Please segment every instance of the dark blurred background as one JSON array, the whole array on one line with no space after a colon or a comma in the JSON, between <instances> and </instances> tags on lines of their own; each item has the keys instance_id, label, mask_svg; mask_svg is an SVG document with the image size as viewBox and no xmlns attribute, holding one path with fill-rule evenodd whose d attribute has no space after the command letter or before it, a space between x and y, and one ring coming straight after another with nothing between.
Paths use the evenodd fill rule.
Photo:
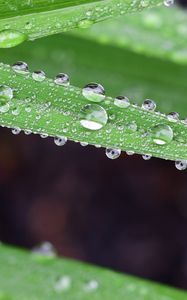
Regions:
<instances>
[{"instance_id":1,"label":"dark blurred background","mask_svg":"<svg viewBox=\"0 0 187 300\"><path fill-rule=\"evenodd\" d=\"M17 136L12 135L10 130L1 127L0 132L0 240L23 247L30 248L43 241L50 241L55 247L60 255L82 260L139 276L187 289L187 171L181 172L175 169L173 162L166 161L153 158L149 161L145 161L138 155L129 156L122 154L120 158L114 161L107 159L103 149L97 149L91 146L82 147L78 144L69 142L63 147L57 147L51 138L43 139L35 135L26 136L22 133Z\"/></svg>"}]
</instances>

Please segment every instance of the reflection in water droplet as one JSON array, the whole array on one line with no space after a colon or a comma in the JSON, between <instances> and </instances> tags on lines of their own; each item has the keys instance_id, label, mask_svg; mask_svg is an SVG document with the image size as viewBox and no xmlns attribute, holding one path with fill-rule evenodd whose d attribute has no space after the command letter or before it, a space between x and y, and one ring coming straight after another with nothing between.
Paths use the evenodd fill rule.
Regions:
<instances>
[{"instance_id":1,"label":"reflection in water droplet","mask_svg":"<svg viewBox=\"0 0 187 300\"><path fill-rule=\"evenodd\" d=\"M97 102L101 102L105 97L105 91L102 85L95 83L89 83L91 84L87 84L82 90L82 93L84 97L90 101Z\"/></svg>"},{"instance_id":2,"label":"reflection in water droplet","mask_svg":"<svg viewBox=\"0 0 187 300\"><path fill-rule=\"evenodd\" d=\"M107 124L108 117L106 112L104 108L96 104L88 104L83 107L79 116L80 120L80 124L85 128L92 130L98 130L102 128L103 126Z\"/></svg>"},{"instance_id":3,"label":"reflection in water droplet","mask_svg":"<svg viewBox=\"0 0 187 300\"><path fill-rule=\"evenodd\" d=\"M159 145L163 145L172 141L173 137L173 131L171 127L167 125L163 124L159 124L152 128L152 136L153 142Z\"/></svg>"}]
</instances>

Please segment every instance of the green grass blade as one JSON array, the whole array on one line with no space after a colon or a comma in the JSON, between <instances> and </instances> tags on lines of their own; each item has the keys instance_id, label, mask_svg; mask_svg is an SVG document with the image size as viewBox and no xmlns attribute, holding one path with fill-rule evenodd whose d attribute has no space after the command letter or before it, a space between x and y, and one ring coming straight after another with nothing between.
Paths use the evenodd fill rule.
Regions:
<instances>
[{"instance_id":1,"label":"green grass blade","mask_svg":"<svg viewBox=\"0 0 187 300\"><path fill-rule=\"evenodd\" d=\"M117 148L143 154L148 154L157 157L174 160L179 159L187 159L187 126L180 121L174 123L169 121L166 116L159 113L146 111L139 107L132 105L124 109L117 107L113 104L114 99L108 97L100 104L106 111L108 115L108 122L101 130L90 130L83 128L80 124L80 113L83 107L90 102L82 95L81 89L72 86L64 87L55 85L52 80L46 80L42 82L37 82L32 79L31 74L26 76L15 73L11 67L0 64L0 78L1 84L11 87L14 91L14 98L10 105L10 109L6 112L0 114L0 124L9 127L18 127L24 130L30 130L35 133L44 134L51 136L65 136L69 139L96 145L100 145L104 147ZM174 135L173 140L161 146L153 142L153 138L154 126L159 124L168 125L172 128Z\"/></svg>"},{"instance_id":2,"label":"green grass blade","mask_svg":"<svg viewBox=\"0 0 187 300\"><path fill-rule=\"evenodd\" d=\"M128 49L140 54L144 54L148 56L155 57L183 64L187 64L187 43L186 39L187 31L187 11L176 6L175 6L168 9L161 7L145 10L140 14L127 15L122 18L118 18L105 22L101 25L97 24L86 30L78 30L73 32L74 35L83 37L84 39L88 39L102 44L115 46L124 49Z\"/></svg>"},{"instance_id":3,"label":"green grass blade","mask_svg":"<svg viewBox=\"0 0 187 300\"><path fill-rule=\"evenodd\" d=\"M140 279L131 276L119 274L105 269L66 259L56 258L46 259L36 259L37 257L32 254L25 251L16 249L1 245L0 248L0 263L1 267L0 276L0 299L4 300L8 299L21 300L44 300L52 299L56 300L60 299L69 300L86 300L90 299L97 300L122 300L120 299L133 300L186 300L187 295L186 292ZM16 277L12 276L16 271ZM61 278L62 285L59 284Z\"/></svg>"},{"instance_id":4,"label":"green grass blade","mask_svg":"<svg viewBox=\"0 0 187 300\"><path fill-rule=\"evenodd\" d=\"M66 31L78 27L86 27L92 24L103 20L109 18L132 12L143 10L146 7L150 7L159 5L163 2L160 0L139 0L135 1L127 0L109 0L87 1L83 0L61 1L57 0L53 1L45 1L40 0L32 1L4 1L0 0L0 41L5 40L7 43L0 43L0 47L10 47L20 43L26 38L32 40L45 36ZM14 38L12 37L11 32L17 32L23 35L21 39L14 42ZM3 32L5 29L7 32Z\"/></svg>"}]
</instances>

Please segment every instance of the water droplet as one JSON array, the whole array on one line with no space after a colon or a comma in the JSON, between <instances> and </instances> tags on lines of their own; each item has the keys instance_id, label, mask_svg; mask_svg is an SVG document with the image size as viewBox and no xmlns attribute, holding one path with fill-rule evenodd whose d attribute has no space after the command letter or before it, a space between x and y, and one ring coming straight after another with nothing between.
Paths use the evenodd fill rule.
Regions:
<instances>
[{"instance_id":1,"label":"water droplet","mask_svg":"<svg viewBox=\"0 0 187 300\"><path fill-rule=\"evenodd\" d=\"M23 74L23 75L28 73L28 65L24 62L18 61L20 62L18 62L14 64L13 64L12 68L16 73Z\"/></svg>"},{"instance_id":2,"label":"water droplet","mask_svg":"<svg viewBox=\"0 0 187 300\"><path fill-rule=\"evenodd\" d=\"M174 5L174 0L164 0L164 4L166 7L170 7L170 6Z\"/></svg>"},{"instance_id":3,"label":"water droplet","mask_svg":"<svg viewBox=\"0 0 187 300\"><path fill-rule=\"evenodd\" d=\"M80 145L85 147L86 146L89 144L86 142L80 142Z\"/></svg>"},{"instance_id":4,"label":"water droplet","mask_svg":"<svg viewBox=\"0 0 187 300\"><path fill-rule=\"evenodd\" d=\"M0 99L0 113L4 113L8 112L10 108L10 104L5 100L4 99Z\"/></svg>"},{"instance_id":5,"label":"water droplet","mask_svg":"<svg viewBox=\"0 0 187 300\"><path fill-rule=\"evenodd\" d=\"M15 106L12 108L12 114L16 116L19 115L20 111L19 107Z\"/></svg>"},{"instance_id":6,"label":"water droplet","mask_svg":"<svg viewBox=\"0 0 187 300\"><path fill-rule=\"evenodd\" d=\"M61 146L65 145L66 141L67 143L67 138L63 136L59 136L61 137L56 137L54 138L54 142L57 146Z\"/></svg>"},{"instance_id":7,"label":"water droplet","mask_svg":"<svg viewBox=\"0 0 187 300\"><path fill-rule=\"evenodd\" d=\"M149 1L147 0L141 0L140 4L141 4L142 7L147 7L149 5Z\"/></svg>"},{"instance_id":8,"label":"water droplet","mask_svg":"<svg viewBox=\"0 0 187 300\"><path fill-rule=\"evenodd\" d=\"M32 74L32 78L36 81L41 82L45 80L46 76L44 72L40 70L38 71L34 71Z\"/></svg>"},{"instance_id":9,"label":"water droplet","mask_svg":"<svg viewBox=\"0 0 187 300\"><path fill-rule=\"evenodd\" d=\"M121 108L127 108L130 104L130 103L129 99L125 96L117 96L114 101L114 105L115 105Z\"/></svg>"},{"instance_id":10,"label":"water droplet","mask_svg":"<svg viewBox=\"0 0 187 300\"><path fill-rule=\"evenodd\" d=\"M130 156L133 155L134 155L134 151L126 151L126 154Z\"/></svg>"},{"instance_id":11,"label":"water droplet","mask_svg":"<svg viewBox=\"0 0 187 300\"><path fill-rule=\"evenodd\" d=\"M147 154L143 155L142 154L142 158L145 160L150 160L152 156Z\"/></svg>"},{"instance_id":12,"label":"water droplet","mask_svg":"<svg viewBox=\"0 0 187 300\"><path fill-rule=\"evenodd\" d=\"M27 135L29 135L33 132L31 130L27 129L28 130L24 130L24 133Z\"/></svg>"},{"instance_id":13,"label":"water droplet","mask_svg":"<svg viewBox=\"0 0 187 300\"><path fill-rule=\"evenodd\" d=\"M64 73L60 73L55 77L54 81L57 85L61 85L68 86L70 84L69 80L69 76L66 74Z\"/></svg>"},{"instance_id":14,"label":"water droplet","mask_svg":"<svg viewBox=\"0 0 187 300\"><path fill-rule=\"evenodd\" d=\"M106 148L106 152L105 150L106 156L110 159L116 159L120 156L121 152L121 150L120 149L116 149Z\"/></svg>"},{"instance_id":15,"label":"water droplet","mask_svg":"<svg viewBox=\"0 0 187 300\"><path fill-rule=\"evenodd\" d=\"M187 167L187 160L178 160L176 161L175 162L175 167L179 170L185 170Z\"/></svg>"},{"instance_id":16,"label":"water droplet","mask_svg":"<svg viewBox=\"0 0 187 300\"><path fill-rule=\"evenodd\" d=\"M176 112L172 112L167 115L167 119L172 122L175 122L179 120L179 114Z\"/></svg>"},{"instance_id":17,"label":"water droplet","mask_svg":"<svg viewBox=\"0 0 187 300\"><path fill-rule=\"evenodd\" d=\"M0 100L3 100L1 99L8 101L10 101L13 97L13 90L9 87L4 85L0 85Z\"/></svg>"},{"instance_id":18,"label":"water droplet","mask_svg":"<svg viewBox=\"0 0 187 300\"><path fill-rule=\"evenodd\" d=\"M173 131L171 127L167 125L163 124L159 124L152 128L152 134L153 142L159 145L163 145L172 141L173 137Z\"/></svg>"},{"instance_id":19,"label":"water droplet","mask_svg":"<svg viewBox=\"0 0 187 300\"><path fill-rule=\"evenodd\" d=\"M107 124L108 117L106 112L104 108L96 104L86 104L82 109L79 117L80 119L80 124L85 128L92 130L98 130L102 128L103 126Z\"/></svg>"},{"instance_id":20,"label":"water droplet","mask_svg":"<svg viewBox=\"0 0 187 300\"><path fill-rule=\"evenodd\" d=\"M84 19L80 21L79 20L78 27L81 28L89 28L93 23L93 21L88 19Z\"/></svg>"},{"instance_id":21,"label":"water droplet","mask_svg":"<svg viewBox=\"0 0 187 300\"><path fill-rule=\"evenodd\" d=\"M40 137L44 139L48 137L48 134L44 133L43 133L39 135L41 136Z\"/></svg>"},{"instance_id":22,"label":"water droplet","mask_svg":"<svg viewBox=\"0 0 187 300\"><path fill-rule=\"evenodd\" d=\"M71 286L72 282L70 276L65 275L65 276L60 277L57 281L54 286L54 290L59 293L62 292L69 290Z\"/></svg>"},{"instance_id":23,"label":"water droplet","mask_svg":"<svg viewBox=\"0 0 187 300\"><path fill-rule=\"evenodd\" d=\"M156 104L153 100L149 99L147 99L143 102L142 107L142 108L146 110L153 111L156 109Z\"/></svg>"},{"instance_id":24,"label":"water droplet","mask_svg":"<svg viewBox=\"0 0 187 300\"><path fill-rule=\"evenodd\" d=\"M32 250L33 257L37 260L43 262L53 259L55 256L56 258L56 252L54 246L49 242L44 242L38 246L34 247Z\"/></svg>"},{"instance_id":25,"label":"water droplet","mask_svg":"<svg viewBox=\"0 0 187 300\"><path fill-rule=\"evenodd\" d=\"M11 30L4 30L0 32L0 48L10 48L16 46L20 44L27 39L27 36L24 34L17 31Z\"/></svg>"},{"instance_id":26,"label":"water droplet","mask_svg":"<svg viewBox=\"0 0 187 300\"><path fill-rule=\"evenodd\" d=\"M12 132L14 135L18 135L21 131L22 130L18 127L14 127L12 130Z\"/></svg>"},{"instance_id":27,"label":"water droplet","mask_svg":"<svg viewBox=\"0 0 187 300\"><path fill-rule=\"evenodd\" d=\"M91 280L87 282L84 286L84 290L88 292L93 292L98 289L99 285L98 281L95 280Z\"/></svg>"},{"instance_id":28,"label":"water droplet","mask_svg":"<svg viewBox=\"0 0 187 300\"><path fill-rule=\"evenodd\" d=\"M95 83L89 83L91 84L87 84L82 90L82 93L84 97L90 101L97 102L101 102L105 97L105 91L102 85Z\"/></svg>"}]
</instances>

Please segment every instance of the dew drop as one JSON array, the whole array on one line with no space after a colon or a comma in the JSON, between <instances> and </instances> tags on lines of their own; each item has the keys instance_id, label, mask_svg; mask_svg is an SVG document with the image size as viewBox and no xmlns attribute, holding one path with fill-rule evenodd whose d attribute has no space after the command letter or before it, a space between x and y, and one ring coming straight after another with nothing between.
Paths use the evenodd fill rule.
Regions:
<instances>
[{"instance_id":1,"label":"dew drop","mask_svg":"<svg viewBox=\"0 0 187 300\"><path fill-rule=\"evenodd\" d=\"M79 116L80 122L81 125L85 128L92 130L98 130L102 128L103 126L107 124L107 122L108 118L107 113L104 108L96 104L88 104L83 107Z\"/></svg>"},{"instance_id":2,"label":"dew drop","mask_svg":"<svg viewBox=\"0 0 187 300\"><path fill-rule=\"evenodd\" d=\"M163 145L172 141L173 137L173 131L171 127L167 125L163 124L159 124L152 128L152 136L153 142L159 145Z\"/></svg>"},{"instance_id":3,"label":"dew drop","mask_svg":"<svg viewBox=\"0 0 187 300\"><path fill-rule=\"evenodd\" d=\"M170 6L174 5L174 0L164 0L164 4L166 7L170 7Z\"/></svg>"},{"instance_id":4,"label":"dew drop","mask_svg":"<svg viewBox=\"0 0 187 300\"><path fill-rule=\"evenodd\" d=\"M19 61L17 63L13 64L12 68L16 73L23 74L23 75L28 73L28 66L25 62Z\"/></svg>"},{"instance_id":5,"label":"dew drop","mask_svg":"<svg viewBox=\"0 0 187 300\"><path fill-rule=\"evenodd\" d=\"M153 100L149 99L145 99L145 100L142 105L142 108L146 110L153 111L156 109L156 104Z\"/></svg>"},{"instance_id":6,"label":"dew drop","mask_svg":"<svg viewBox=\"0 0 187 300\"><path fill-rule=\"evenodd\" d=\"M84 286L84 290L87 292L93 292L97 290L99 286L99 285L98 281L94 280L91 280L87 282Z\"/></svg>"},{"instance_id":7,"label":"dew drop","mask_svg":"<svg viewBox=\"0 0 187 300\"><path fill-rule=\"evenodd\" d=\"M179 170L185 170L187 167L187 160L178 160L176 161L175 162L175 167Z\"/></svg>"},{"instance_id":8,"label":"dew drop","mask_svg":"<svg viewBox=\"0 0 187 300\"><path fill-rule=\"evenodd\" d=\"M149 1L147 0L141 0L140 4L141 4L142 7L147 7L149 5Z\"/></svg>"},{"instance_id":9,"label":"dew drop","mask_svg":"<svg viewBox=\"0 0 187 300\"><path fill-rule=\"evenodd\" d=\"M126 154L130 156L133 155L134 155L134 151L126 151Z\"/></svg>"},{"instance_id":10,"label":"dew drop","mask_svg":"<svg viewBox=\"0 0 187 300\"><path fill-rule=\"evenodd\" d=\"M16 116L19 115L20 111L19 107L15 106L12 108L12 114Z\"/></svg>"},{"instance_id":11,"label":"dew drop","mask_svg":"<svg viewBox=\"0 0 187 300\"><path fill-rule=\"evenodd\" d=\"M14 127L12 130L12 132L14 135L18 135L21 131L22 130L18 127Z\"/></svg>"},{"instance_id":12,"label":"dew drop","mask_svg":"<svg viewBox=\"0 0 187 300\"><path fill-rule=\"evenodd\" d=\"M60 85L68 86L70 84L69 77L67 74L63 73L59 73L55 78L54 80L55 84Z\"/></svg>"},{"instance_id":13,"label":"dew drop","mask_svg":"<svg viewBox=\"0 0 187 300\"><path fill-rule=\"evenodd\" d=\"M10 101L13 97L13 90L9 87L5 85L0 85L0 100Z\"/></svg>"},{"instance_id":14,"label":"dew drop","mask_svg":"<svg viewBox=\"0 0 187 300\"><path fill-rule=\"evenodd\" d=\"M32 74L32 78L36 81L41 82L45 80L46 76L44 72L40 70L38 71L34 71Z\"/></svg>"},{"instance_id":15,"label":"dew drop","mask_svg":"<svg viewBox=\"0 0 187 300\"><path fill-rule=\"evenodd\" d=\"M70 276L65 275L65 276L60 277L56 282L54 286L54 290L58 293L59 293L69 290L71 286L72 282Z\"/></svg>"},{"instance_id":16,"label":"dew drop","mask_svg":"<svg viewBox=\"0 0 187 300\"><path fill-rule=\"evenodd\" d=\"M87 142L86 142L80 142L80 145L84 147L89 145L88 144Z\"/></svg>"},{"instance_id":17,"label":"dew drop","mask_svg":"<svg viewBox=\"0 0 187 300\"><path fill-rule=\"evenodd\" d=\"M145 160L150 160L152 156L147 154L143 154L145 155L142 155L142 158Z\"/></svg>"},{"instance_id":18,"label":"dew drop","mask_svg":"<svg viewBox=\"0 0 187 300\"><path fill-rule=\"evenodd\" d=\"M39 135L41 136L40 137L44 139L48 137L48 134L44 133L43 133Z\"/></svg>"},{"instance_id":19,"label":"dew drop","mask_svg":"<svg viewBox=\"0 0 187 300\"><path fill-rule=\"evenodd\" d=\"M167 119L171 122L177 122L179 119L179 114L176 112L172 112L167 115Z\"/></svg>"},{"instance_id":20,"label":"dew drop","mask_svg":"<svg viewBox=\"0 0 187 300\"><path fill-rule=\"evenodd\" d=\"M27 135L29 135L33 132L31 130L27 129L28 130L24 130L24 133Z\"/></svg>"},{"instance_id":21,"label":"dew drop","mask_svg":"<svg viewBox=\"0 0 187 300\"><path fill-rule=\"evenodd\" d=\"M8 112L10 108L10 104L5 100L4 99L0 99L0 113L4 113Z\"/></svg>"},{"instance_id":22,"label":"dew drop","mask_svg":"<svg viewBox=\"0 0 187 300\"><path fill-rule=\"evenodd\" d=\"M114 105L115 105L121 108L127 108L130 104L130 103L129 99L125 96L117 96L114 101Z\"/></svg>"},{"instance_id":23,"label":"dew drop","mask_svg":"<svg viewBox=\"0 0 187 300\"><path fill-rule=\"evenodd\" d=\"M53 259L55 256L56 258L56 251L53 245L49 242L44 242L37 246L32 249L32 251L33 257L37 260L43 262Z\"/></svg>"},{"instance_id":24,"label":"dew drop","mask_svg":"<svg viewBox=\"0 0 187 300\"><path fill-rule=\"evenodd\" d=\"M120 149L116 149L106 148L106 152L105 150L106 156L110 159L116 159L120 156L121 152L121 150Z\"/></svg>"},{"instance_id":25,"label":"dew drop","mask_svg":"<svg viewBox=\"0 0 187 300\"><path fill-rule=\"evenodd\" d=\"M18 45L25 41L27 38L28 37L24 34L19 32L20 31L8 30L8 29L0 32L0 48L10 48Z\"/></svg>"},{"instance_id":26,"label":"dew drop","mask_svg":"<svg viewBox=\"0 0 187 300\"><path fill-rule=\"evenodd\" d=\"M80 21L79 20L78 27L80 28L84 28L82 29L86 28L89 28L93 23L93 21L88 19L84 19Z\"/></svg>"},{"instance_id":27,"label":"dew drop","mask_svg":"<svg viewBox=\"0 0 187 300\"><path fill-rule=\"evenodd\" d=\"M67 138L63 136L58 136L60 137L56 137L54 138L54 142L57 146L61 146L65 145L66 141L67 143Z\"/></svg>"},{"instance_id":28,"label":"dew drop","mask_svg":"<svg viewBox=\"0 0 187 300\"><path fill-rule=\"evenodd\" d=\"M105 97L105 91L102 85L95 83L91 83L87 84L82 90L82 93L84 97L90 101L95 102L101 102Z\"/></svg>"}]
</instances>

